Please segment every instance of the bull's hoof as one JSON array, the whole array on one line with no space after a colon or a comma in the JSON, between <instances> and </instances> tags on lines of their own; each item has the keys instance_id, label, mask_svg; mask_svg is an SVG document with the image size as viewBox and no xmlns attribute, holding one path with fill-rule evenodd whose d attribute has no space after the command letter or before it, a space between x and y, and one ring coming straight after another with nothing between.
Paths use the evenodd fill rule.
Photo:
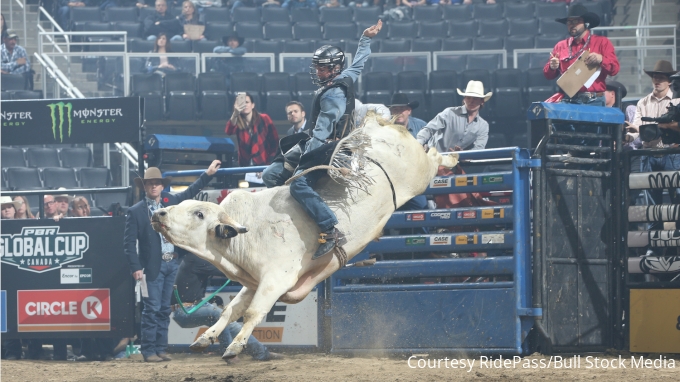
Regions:
<instances>
[{"instance_id":1,"label":"bull's hoof","mask_svg":"<svg viewBox=\"0 0 680 382\"><path fill-rule=\"evenodd\" d=\"M190 350L194 352L200 352L206 349L211 343L211 341L206 338L203 337L199 337L195 342L190 345Z\"/></svg>"},{"instance_id":2,"label":"bull's hoof","mask_svg":"<svg viewBox=\"0 0 680 382\"><path fill-rule=\"evenodd\" d=\"M232 359L238 355L238 353L233 352L228 349L227 349L223 355L222 358L223 360L228 361Z\"/></svg>"}]
</instances>

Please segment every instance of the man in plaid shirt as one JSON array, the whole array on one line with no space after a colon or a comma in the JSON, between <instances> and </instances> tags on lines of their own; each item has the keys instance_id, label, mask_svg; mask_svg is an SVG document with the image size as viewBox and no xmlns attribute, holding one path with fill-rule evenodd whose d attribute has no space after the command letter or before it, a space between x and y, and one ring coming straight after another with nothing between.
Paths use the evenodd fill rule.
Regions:
<instances>
[{"instance_id":1,"label":"man in plaid shirt","mask_svg":"<svg viewBox=\"0 0 680 382\"><path fill-rule=\"evenodd\" d=\"M21 74L30 71L30 61L24 48L16 44L17 34L11 31L10 31L4 41L1 48L1 59L2 63L1 66L3 74Z\"/></svg>"}]
</instances>

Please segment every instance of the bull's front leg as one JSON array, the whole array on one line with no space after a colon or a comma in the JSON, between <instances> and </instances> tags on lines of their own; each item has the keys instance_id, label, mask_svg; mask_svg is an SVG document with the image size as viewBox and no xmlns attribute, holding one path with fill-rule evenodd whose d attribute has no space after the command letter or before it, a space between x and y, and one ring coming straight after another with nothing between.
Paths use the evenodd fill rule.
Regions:
<instances>
[{"instance_id":1,"label":"bull's front leg","mask_svg":"<svg viewBox=\"0 0 680 382\"><path fill-rule=\"evenodd\" d=\"M233 322L242 316L245 310L250 304L255 294L254 290L243 287L236 296L224 309L221 314L220 319L200 336L195 342L190 345L190 349L193 351L198 352L202 351L215 341L229 323Z\"/></svg>"},{"instance_id":2,"label":"bull's front leg","mask_svg":"<svg viewBox=\"0 0 680 382\"><path fill-rule=\"evenodd\" d=\"M243 315L243 327L237 336L236 336L223 355L222 358L226 360L234 357L241 353L254 329L271 309L280 296L287 292L295 283L295 279L285 279L277 275L266 275L260 284L250 304Z\"/></svg>"}]
</instances>

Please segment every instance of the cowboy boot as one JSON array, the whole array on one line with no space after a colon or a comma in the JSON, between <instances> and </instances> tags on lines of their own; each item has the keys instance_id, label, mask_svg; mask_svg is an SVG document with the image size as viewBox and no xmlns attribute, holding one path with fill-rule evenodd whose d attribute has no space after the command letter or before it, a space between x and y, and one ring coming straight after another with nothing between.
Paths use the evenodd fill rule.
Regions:
<instances>
[{"instance_id":1,"label":"cowboy boot","mask_svg":"<svg viewBox=\"0 0 680 382\"><path fill-rule=\"evenodd\" d=\"M318 240L319 244L320 244L312 258L314 260L327 254L331 252L336 246L339 247L343 245L346 242L344 234L335 227L327 231L320 233L320 236Z\"/></svg>"}]
</instances>

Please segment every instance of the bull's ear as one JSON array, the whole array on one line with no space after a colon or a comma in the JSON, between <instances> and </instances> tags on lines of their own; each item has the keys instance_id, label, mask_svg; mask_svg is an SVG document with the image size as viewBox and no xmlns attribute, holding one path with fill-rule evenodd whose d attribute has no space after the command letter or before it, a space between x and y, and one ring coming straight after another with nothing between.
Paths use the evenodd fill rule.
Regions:
<instances>
[{"instance_id":1,"label":"bull's ear","mask_svg":"<svg viewBox=\"0 0 680 382\"><path fill-rule=\"evenodd\" d=\"M226 239L234 237L238 235L238 233L236 229L230 225L226 224L218 224L215 228L215 232L216 236L222 238Z\"/></svg>"}]
</instances>

